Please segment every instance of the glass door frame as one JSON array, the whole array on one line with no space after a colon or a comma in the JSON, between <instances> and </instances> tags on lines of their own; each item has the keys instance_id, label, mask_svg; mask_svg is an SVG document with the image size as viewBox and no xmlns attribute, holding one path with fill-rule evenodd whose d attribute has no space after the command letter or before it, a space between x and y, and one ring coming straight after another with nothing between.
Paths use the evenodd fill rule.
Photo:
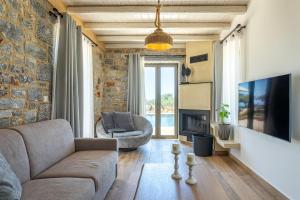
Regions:
<instances>
[{"instance_id":1,"label":"glass door frame","mask_svg":"<svg viewBox=\"0 0 300 200\"><path fill-rule=\"evenodd\" d=\"M147 61L149 62L145 62L144 67L154 67L155 69L155 121L155 132L152 136L152 138L157 139L177 139L178 137L178 68L181 64L179 62L157 61ZM175 85L174 92L174 119L174 135L162 135L161 132L161 68L163 67L171 67L175 69L174 78L174 87Z\"/></svg>"}]
</instances>

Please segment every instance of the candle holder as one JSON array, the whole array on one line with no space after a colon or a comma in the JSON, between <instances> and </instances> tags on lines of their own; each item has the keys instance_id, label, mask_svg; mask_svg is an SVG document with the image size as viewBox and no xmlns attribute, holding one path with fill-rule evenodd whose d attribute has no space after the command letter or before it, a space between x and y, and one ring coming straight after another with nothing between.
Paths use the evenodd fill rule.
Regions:
<instances>
[{"instance_id":1,"label":"candle holder","mask_svg":"<svg viewBox=\"0 0 300 200\"><path fill-rule=\"evenodd\" d=\"M188 180L187 178L185 182L190 185L193 185L197 183L197 180L193 177L192 173L193 167L194 166L197 164L194 162L186 162L187 166L188 164L189 170L189 175Z\"/></svg>"},{"instance_id":2,"label":"candle holder","mask_svg":"<svg viewBox=\"0 0 300 200\"><path fill-rule=\"evenodd\" d=\"M176 151L172 150L172 152L174 155L175 164L174 165L174 172L171 177L175 180L180 180L182 178L178 171L179 168L178 161L179 158L178 157L180 153L180 151L178 150Z\"/></svg>"},{"instance_id":3,"label":"candle holder","mask_svg":"<svg viewBox=\"0 0 300 200\"><path fill-rule=\"evenodd\" d=\"M174 173L172 174L172 178L176 180L180 180L182 178L178 171L179 167L178 162L178 155L180 154L180 150L179 152L172 152L174 155L175 164L174 165Z\"/></svg>"}]
</instances>

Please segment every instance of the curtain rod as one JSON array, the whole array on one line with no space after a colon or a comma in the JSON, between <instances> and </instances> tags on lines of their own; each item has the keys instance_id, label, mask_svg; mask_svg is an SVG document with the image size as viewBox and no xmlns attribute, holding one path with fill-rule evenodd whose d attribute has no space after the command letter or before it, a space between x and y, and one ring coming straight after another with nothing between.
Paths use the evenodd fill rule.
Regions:
<instances>
[{"instance_id":1,"label":"curtain rod","mask_svg":"<svg viewBox=\"0 0 300 200\"><path fill-rule=\"evenodd\" d=\"M83 35L89 40L91 41L89 42L93 43L91 44L97 47L98 46L95 42L94 43L92 39L82 32Z\"/></svg>"},{"instance_id":2,"label":"curtain rod","mask_svg":"<svg viewBox=\"0 0 300 200\"><path fill-rule=\"evenodd\" d=\"M235 28L226 35L220 42L221 44L229 37L236 31L239 32L243 29L246 28L245 24L243 27L241 24L237 24Z\"/></svg>"},{"instance_id":3,"label":"curtain rod","mask_svg":"<svg viewBox=\"0 0 300 200\"><path fill-rule=\"evenodd\" d=\"M63 18L63 14L60 13L57 8L53 7L55 8L51 9L53 10L48 12L50 16L54 16L56 19L58 14L61 18Z\"/></svg>"},{"instance_id":4,"label":"curtain rod","mask_svg":"<svg viewBox=\"0 0 300 200\"><path fill-rule=\"evenodd\" d=\"M54 7L52 10L54 11L50 11L48 12L50 16L52 16L56 18L57 18L57 14L58 15L62 18L63 18L63 14L60 13L57 8ZM97 47L98 46L92 39L82 32L83 35L89 40L91 40L89 41L93 44L92 45Z\"/></svg>"}]
</instances>

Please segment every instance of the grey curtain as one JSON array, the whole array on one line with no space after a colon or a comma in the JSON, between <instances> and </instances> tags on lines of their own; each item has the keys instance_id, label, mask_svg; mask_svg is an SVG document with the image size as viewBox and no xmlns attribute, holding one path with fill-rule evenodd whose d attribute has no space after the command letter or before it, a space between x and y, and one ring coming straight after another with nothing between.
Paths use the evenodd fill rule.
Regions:
<instances>
[{"instance_id":1,"label":"grey curtain","mask_svg":"<svg viewBox=\"0 0 300 200\"><path fill-rule=\"evenodd\" d=\"M53 78L54 80L52 106L52 118L60 118L65 119L70 122L75 137L82 137L82 132L83 122L82 118L83 104L83 71L82 48L82 32L80 28L76 27L76 23L69 15L65 14L61 20L60 27L58 47L57 54L57 61L56 70L54 71Z\"/></svg>"},{"instance_id":2,"label":"grey curtain","mask_svg":"<svg viewBox=\"0 0 300 200\"><path fill-rule=\"evenodd\" d=\"M132 114L136 114L138 115L142 113L142 108L141 104L142 98L141 100L142 85L144 85L140 82L142 82L141 65L141 59L140 54L136 53L132 54L132 53L129 54L128 67L128 81L127 102L127 111L131 112Z\"/></svg>"},{"instance_id":3,"label":"grey curtain","mask_svg":"<svg viewBox=\"0 0 300 200\"><path fill-rule=\"evenodd\" d=\"M217 112L216 113L216 108L219 108L222 102L222 89L223 69L223 49L222 44L218 41L213 44L214 58L214 74L213 91L213 95L212 114L212 121L217 122L218 122L219 118Z\"/></svg>"}]
</instances>

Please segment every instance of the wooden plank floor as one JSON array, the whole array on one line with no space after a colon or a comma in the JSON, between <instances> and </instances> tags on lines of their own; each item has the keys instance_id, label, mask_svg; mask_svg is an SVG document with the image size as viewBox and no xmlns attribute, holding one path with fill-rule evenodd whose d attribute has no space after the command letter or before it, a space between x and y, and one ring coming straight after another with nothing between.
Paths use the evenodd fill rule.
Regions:
<instances>
[{"instance_id":1,"label":"wooden plank floor","mask_svg":"<svg viewBox=\"0 0 300 200\"><path fill-rule=\"evenodd\" d=\"M242 165L238 163L228 156L213 156L205 158L197 157L197 161L201 169L196 172L204 179L203 190L208 190L208 193L194 194L197 199L208 199L205 195L209 195L209 192L213 192L216 187L221 188L221 192L224 198L220 199L239 200L258 200L262 199L266 200L281 199L288 199L266 182ZM173 156L170 152L172 143L179 142L176 140L164 140L152 139L148 144L141 147L138 150L130 152L120 152L118 167L118 177L107 195L106 200L133 200L142 166L145 163L174 163ZM181 144L182 153L192 152L192 148L189 146ZM184 164L182 160L179 167L184 167Z\"/></svg>"}]
</instances>

